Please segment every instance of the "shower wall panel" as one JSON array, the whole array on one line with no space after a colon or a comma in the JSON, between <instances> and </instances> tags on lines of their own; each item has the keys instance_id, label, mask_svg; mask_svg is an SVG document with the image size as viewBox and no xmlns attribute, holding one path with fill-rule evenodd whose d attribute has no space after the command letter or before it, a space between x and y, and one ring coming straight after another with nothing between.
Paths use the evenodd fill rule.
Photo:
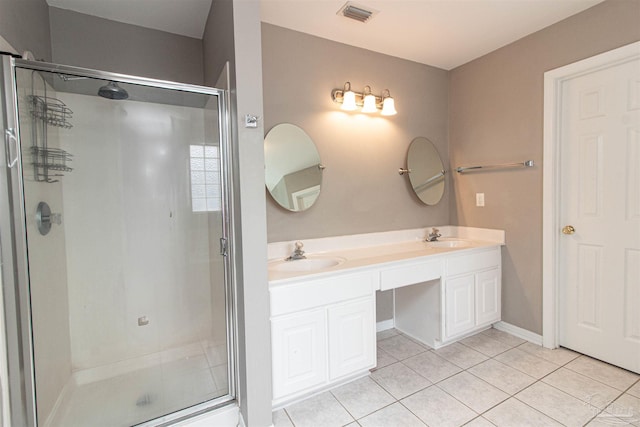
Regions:
<instances>
[{"instance_id":1,"label":"shower wall panel","mask_svg":"<svg viewBox=\"0 0 640 427\"><path fill-rule=\"evenodd\" d=\"M63 138L63 148L74 155L73 172L64 178L64 203L66 231L72 363L74 370L88 369L150 354L212 338L212 318L209 258L210 235L207 212L192 212L189 168L191 144L203 145L204 139L204 117L201 109L127 101L117 101L65 93L65 101L74 111L74 128Z\"/></svg>"}]
</instances>

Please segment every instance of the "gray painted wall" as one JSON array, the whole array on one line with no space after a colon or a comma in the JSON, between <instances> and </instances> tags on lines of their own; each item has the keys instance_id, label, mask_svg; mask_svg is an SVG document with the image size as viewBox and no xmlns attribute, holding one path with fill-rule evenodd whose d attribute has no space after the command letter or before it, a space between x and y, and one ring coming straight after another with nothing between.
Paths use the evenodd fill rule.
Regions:
<instances>
[{"instance_id":1,"label":"gray painted wall","mask_svg":"<svg viewBox=\"0 0 640 427\"><path fill-rule=\"evenodd\" d=\"M36 59L43 59L47 61L51 61L51 50L49 16L49 8L45 0L0 0L0 35L16 49L20 55L26 50L30 50L34 55Z\"/></svg>"},{"instance_id":2,"label":"gray painted wall","mask_svg":"<svg viewBox=\"0 0 640 427\"><path fill-rule=\"evenodd\" d=\"M201 40L105 19L63 9L51 7L49 12L51 31L51 49L53 61L57 63L133 75L194 84L203 84L203 45Z\"/></svg>"},{"instance_id":3,"label":"gray painted wall","mask_svg":"<svg viewBox=\"0 0 640 427\"><path fill-rule=\"evenodd\" d=\"M280 123L291 123L300 126L314 140L325 167L321 193L314 206L304 212L292 213L282 208L267 194L268 242L402 229L450 223L448 194L437 206L427 206L421 203L413 193L406 177L398 175L398 168L405 166L408 147L413 138L423 136L434 142L444 162L448 165L448 73L443 70L335 42L268 24L262 23L265 132ZM369 84L377 95L387 87L395 99L398 115L390 117L344 112L330 99L331 89L343 87L346 80L351 82L353 90L360 92Z\"/></svg>"},{"instance_id":4,"label":"gray painted wall","mask_svg":"<svg viewBox=\"0 0 640 427\"><path fill-rule=\"evenodd\" d=\"M207 21L202 41L203 47L203 54L204 84L210 86L214 86L226 63L229 61L231 86L235 88L235 65L233 13L233 2L222 0L213 0Z\"/></svg>"},{"instance_id":5,"label":"gray painted wall","mask_svg":"<svg viewBox=\"0 0 640 427\"><path fill-rule=\"evenodd\" d=\"M270 313L266 261L266 219L264 193L265 184L263 170L264 160L263 141L264 129L261 121L256 129L245 128L243 122L245 114L250 114L262 117L262 84L261 61L260 9L258 1L236 0L232 1L214 0L204 36L205 83L210 85L215 83L226 62L230 63L230 114L234 164L233 168L234 200L236 211L234 218L234 230L236 237L236 264L238 339L238 369L239 405L245 424L258 427L272 425L271 398L271 374L270 370L271 362Z\"/></svg>"},{"instance_id":6,"label":"gray painted wall","mask_svg":"<svg viewBox=\"0 0 640 427\"><path fill-rule=\"evenodd\" d=\"M450 144L451 166L518 161L533 159L537 166L531 169L464 175L455 174L451 201L452 223L462 225L506 229L507 246L503 250L503 270L502 319L507 322L538 334L542 332L542 213L543 103L543 72L640 40L640 0L609 0L451 71L450 84ZM475 207L475 192L485 192L485 208Z\"/></svg>"}]
</instances>

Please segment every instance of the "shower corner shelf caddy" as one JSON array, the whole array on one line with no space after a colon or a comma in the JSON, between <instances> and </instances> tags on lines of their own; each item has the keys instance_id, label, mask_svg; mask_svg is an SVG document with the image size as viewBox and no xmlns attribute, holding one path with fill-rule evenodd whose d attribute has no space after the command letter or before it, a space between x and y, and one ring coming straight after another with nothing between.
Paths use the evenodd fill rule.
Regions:
<instances>
[{"instance_id":1,"label":"shower corner shelf caddy","mask_svg":"<svg viewBox=\"0 0 640 427\"><path fill-rule=\"evenodd\" d=\"M36 181L52 183L57 181L51 177L61 177L67 172L71 172L72 168L68 164L72 159L73 155L66 151L58 148L52 148L48 147L47 136L47 126L53 126L68 129L73 127L69 120L74 112L61 101L55 98L45 96L31 95L27 97L30 104L31 113L33 120L34 135L31 149L32 159L32 164L34 167L34 177ZM40 137L38 137L37 125L41 124L41 128ZM51 171L57 172L52 174Z\"/></svg>"}]
</instances>

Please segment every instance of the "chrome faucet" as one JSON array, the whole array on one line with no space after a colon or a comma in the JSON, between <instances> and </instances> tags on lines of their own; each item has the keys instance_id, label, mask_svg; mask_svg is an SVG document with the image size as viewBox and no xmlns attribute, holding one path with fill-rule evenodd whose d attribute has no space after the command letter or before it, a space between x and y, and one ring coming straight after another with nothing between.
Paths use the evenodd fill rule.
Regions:
<instances>
[{"instance_id":1,"label":"chrome faucet","mask_svg":"<svg viewBox=\"0 0 640 427\"><path fill-rule=\"evenodd\" d=\"M437 241L438 238L441 237L441 234L439 234L439 230L436 228L432 228L431 232L428 235L426 239L426 241L431 242Z\"/></svg>"},{"instance_id":2,"label":"chrome faucet","mask_svg":"<svg viewBox=\"0 0 640 427\"><path fill-rule=\"evenodd\" d=\"M305 253L302 249L304 245L301 241L297 241L296 243L295 241L295 249L291 255L284 260L287 261L291 261L295 260L306 259Z\"/></svg>"}]
</instances>

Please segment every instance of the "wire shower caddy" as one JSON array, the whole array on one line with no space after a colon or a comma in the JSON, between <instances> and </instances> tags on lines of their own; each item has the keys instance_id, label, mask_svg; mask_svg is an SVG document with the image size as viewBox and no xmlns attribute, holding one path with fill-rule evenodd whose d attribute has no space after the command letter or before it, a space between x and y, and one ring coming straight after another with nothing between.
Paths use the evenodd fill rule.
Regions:
<instances>
[{"instance_id":1,"label":"wire shower caddy","mask_svg":"<svg viewBox=\"0 0 640 427\"><path fill-rule=\"evenodd\" d=\"M42 79L44 87L44 96L35 95L34 71L32 75L32 94L27 96L32 118L32 144L31 148L32 162L34 169L34 181L51 183L59 181L53 177L62 177L66 173L74 170L68 165L73 156L65 150L48 146L48 126L70 129L72 125L69 120L74 112L59 99L47 96L47 85L45 79L38 73Z\"/></svg>"}]
</instances>

